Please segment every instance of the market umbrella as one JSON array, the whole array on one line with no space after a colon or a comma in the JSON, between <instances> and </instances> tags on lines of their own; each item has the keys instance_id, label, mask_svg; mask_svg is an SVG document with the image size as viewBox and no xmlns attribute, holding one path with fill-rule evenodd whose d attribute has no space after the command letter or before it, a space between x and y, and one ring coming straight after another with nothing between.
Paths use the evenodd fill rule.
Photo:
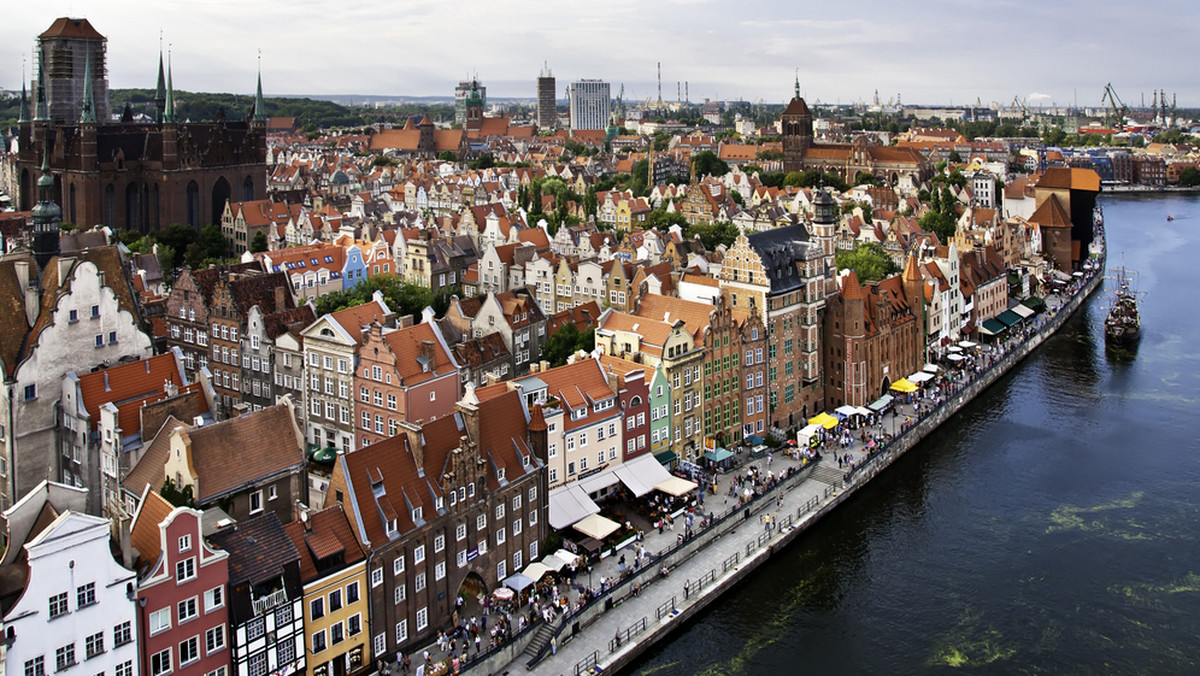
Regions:
<instances>
[{"instance_id":1,"label":"market umbrella","mask_svg":"<svg viewBox=\"0 0 1200 676\"><path fill-rule=\"evenodd\" d=\"M896 381L891 384L890 389L903 393L913 393L919 388L914 384L906 379L903 378Z\"/></svg>"},{"instance_id":2,"label":"market umbrella","mask_svg":"<svg viewBox=\"0 0 1200 676\"><path fill-rule=\"evenodd\" d=\"M514 594L513 590L506 587L500 587L493 591L493 596L498 599L504 601L509 601L514 598Z\"/></svg>"},{"instance_id":3,"label":"market umbrella","mask_svg":"<svg viewBox=\"0 0 1200 676\"><path fill-rule=\"evenodd\" d=\"M822 412L807 421L810 424L820 425L826 429L831 429L839 424L839 421L834 417L825 412Z\"/></svg>"}]
</instances>

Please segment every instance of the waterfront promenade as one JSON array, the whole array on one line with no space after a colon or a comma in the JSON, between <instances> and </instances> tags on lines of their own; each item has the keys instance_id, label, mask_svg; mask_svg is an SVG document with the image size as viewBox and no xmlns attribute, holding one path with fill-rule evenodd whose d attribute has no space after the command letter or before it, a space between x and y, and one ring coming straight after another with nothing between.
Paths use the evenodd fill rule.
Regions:
<instances>
[{"instance_id":1,"label":"waterfront promenade","mask_svg":"<svg viewBox=\"0 0 1200 676\"><path fill-rule=\"evenodd\" d=\"M568 599L567 616L555 615L549 623L539 621L509 643L488 652L485 633L482 656L471 645L461 670L479 673L518 673L529 668L537 674L579 674L597 667L609 670L627 665L655 641L664 637L796 537L929 433L1054 332L1097 286L1103 270L1095 270L1076 282L1062 297L1048 296L1048 310L1014 329L1013 336L978 349L961 368L943 372L917 396L898 405L870 425L853 430L849 447L836 438L824 442L820 461L806 464L780 453L743 463L733 472L716 476L717 487L697 508L691 538L680 543L687 517L676 519L674 530L646 530L642 543L647 558L636 567L636 544L577 572L571 584L559 584L557 594ZM760 481L753 485L755 497L745 505L739 503L752 468ZM448 662L454 657L436 646L429 646L429 664ZM411 655L414 674L425 661L424 650ZM512 620L535 615L527 606L508 616ZM711 513L714 524L701 526L702 519ZM866 448L869 439L877 441L874 452ZM595 599L583 605L584 594Z\"/></svg>"}]
</instances>

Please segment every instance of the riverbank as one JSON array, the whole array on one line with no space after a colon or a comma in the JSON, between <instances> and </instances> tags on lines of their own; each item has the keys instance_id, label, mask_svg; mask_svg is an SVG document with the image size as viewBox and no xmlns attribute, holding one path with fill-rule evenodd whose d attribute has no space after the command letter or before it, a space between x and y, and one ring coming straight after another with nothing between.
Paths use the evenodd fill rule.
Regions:
<instances>
[{"instance_id":1,"label":"riverbank","mask_svg":"<svg viewBox=\"0 0 1200 676\"><path fill-rule=\"evenodd\" d=\"M1049 311L1036 319L1037 327L1025 340L1013 340L988 366L952 385L953 391L937 400L902 406L881 421L880 430L903 430L880 451L870 455L860 447L850 450L855 469L846 470L827 452L821 462L803 466L775 457L773 468L790 474L745 506L722 506L711 525L683 543L670 544L677 534L668 532L666 539L648 532L644 545L649 552L666 545L640 569L603 590L592 603L556 621L543 624L526 639L470 665L480 673L514 672L522 667L542 674L583 673L595 667L611 670L627 666L653 644L673 632L835 508L1035 350L1069 318L1097 288L1104 274L1102 265L1085 276L1077 291L1066 299L1052 301ZM617 577L617 566L612 557L596 566L591 575ZM770 472L770 458L757 462L760 473ZM669 578L660 573L663 566L669 568ZM725 493L724 482L716 495Z\"/></svg>"},{"instance_id":2,"label":"riverbank","mask_svg":"<svg viewBox=\"0 0 1200 676\"><path fill-rule=\"evenodd\" d=\"M1170 193L1191 194L1200 192L1200 186L1155 186L1103 184L1103 191L1108 192L1124 194L1157 194Z\"/></svg>"}]
</instances>

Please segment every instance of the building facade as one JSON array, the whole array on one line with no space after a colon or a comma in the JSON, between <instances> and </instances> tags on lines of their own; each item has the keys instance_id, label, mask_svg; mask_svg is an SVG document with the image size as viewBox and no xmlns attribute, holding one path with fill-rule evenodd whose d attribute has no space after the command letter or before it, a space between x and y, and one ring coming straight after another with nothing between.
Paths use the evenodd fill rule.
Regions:
<instances>
[{"instance_id":1,"label":"building facade","mask_svg":"<svg viewBox=\"0 0 1200 676\"><path fill-rule=\"evenodd\" d=\"M610 84L600 80L585 80L569 83L568 88L568 93L571 128L577 130L595 130L604 129L608 125L611 111Z\"/></svg>"}]
</instances>

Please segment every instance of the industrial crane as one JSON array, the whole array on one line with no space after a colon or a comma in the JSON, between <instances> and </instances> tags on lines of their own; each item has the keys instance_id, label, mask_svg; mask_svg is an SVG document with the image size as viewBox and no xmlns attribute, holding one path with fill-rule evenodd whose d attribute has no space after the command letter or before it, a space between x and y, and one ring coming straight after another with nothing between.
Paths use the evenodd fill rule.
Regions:
<instances>
[{"instance_id":1,"label":"industrial crane","mask_svg":"<svg viewBox=\"0 0 1200 676\"><path fill-rule=\"evenodd\" d=\"M1106 127L1113 128L1117 130L1123 130L1126 117L1128 113L1128 107L1123 103L1110 82L1105 87L1101 102L1104 103L1106 99L1111 107L1106 110ZM1109 118L1115 118L1115 126L1113 121Z\"/></svg>"}]
</instances>

